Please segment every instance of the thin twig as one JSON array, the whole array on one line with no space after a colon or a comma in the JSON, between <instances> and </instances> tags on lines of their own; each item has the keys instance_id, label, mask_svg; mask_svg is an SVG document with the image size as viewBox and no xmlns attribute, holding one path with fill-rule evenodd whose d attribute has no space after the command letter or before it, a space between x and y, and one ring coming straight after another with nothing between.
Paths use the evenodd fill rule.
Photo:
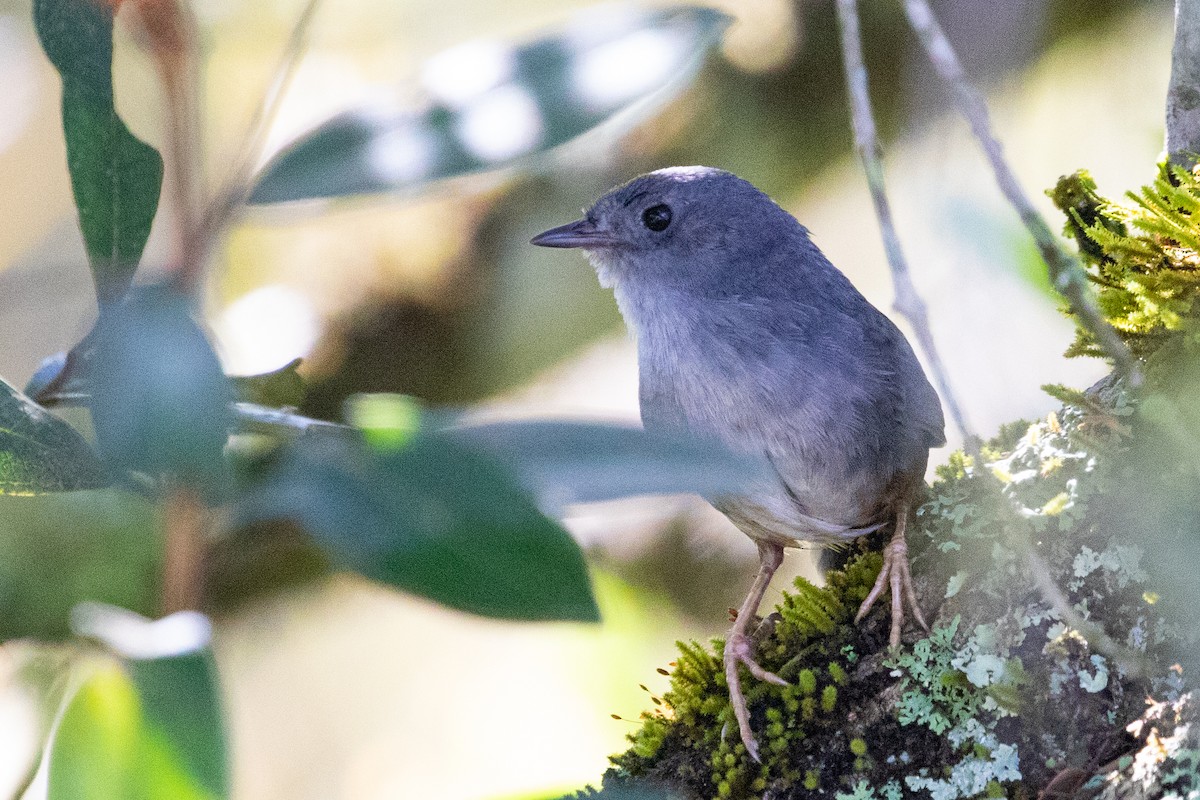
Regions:
<instances>
[{"instance_id":1,"label":"thin twig","mask_svg":"<svg viewBox=\"0 0 1200 800\"><path fill-rule=\"evenodd\" d=\"M177 485L170 490L164 508L166 534L162 586L162 616L198 608L203 593L203 571L207 550L206 524L208 516L204 502L193 489Z\"/></svg>"},{"instance_id":2,"label":"thin twig","mask_svg":"<svg viewBox=\"0 0 1200 800\"><path fill-rule=\"evenodd\" d=\"M855 141L871 192L895 286L895 308L909 320L941 390L942 398L964 439L964 448L973 459L975 475L1008 500L1013 525L1008 526L1014 545L1026 556L1033 581L1045 600L1064 623L1080 633L1097 651L1111 658L1130 674L1144 674L1146 658L1114 640L1098 625L1083 618L1055 582L1049 566L1034 547L1027 521L1022 518L1017 499L1004 493L1002 485L985 463L978 438L969 431L938 355L928 324L926 307L912 281L891 214L885 188L878 137L870 103L868 80L862 49L857 0L836 0ZM1067 258L1043 221L1026 199L1003 161L998 144L987 129L986 108L970 86L963 82L982 115L983 123L976 131L997 168L997 178L1014 191L1040 227L1030 227L1036 238L1039 230L1044 232L1052 250ZM950 63L958 65L943 35L940 40L949 54ZM1083 270L1075 264L1068 266L1083 279ZM1125 349L1130 365L1136 374L1137 365ZM1124 344L1113 335L1114 340L1124 350ZM1090 294L1083 293L1084 300L1091 302ZM1097 311L1097 318L1111 332ZM1030 223L1023 209L1021 217Z\"/></svg>"},{"instance_id":3,"label":"thin twig","mask_svg":"<svg viewBox=\"0 0 1200 800\"><path fill-rule=\"evenodd\" d=\"M1133 387L1140 386L1142 379L1140 364L1100 312L1091 293L1084 267L1062 245L1026 195L1004 157L1001 145L993 133L987 108L982 97L969 81L950 43L925 0L904 0L906 13L935 70L949 84L960 112L966 119L991 165L1001 192L1014 207L1033 238L1047 266L1052 283L1068 302L1075 317L1092 335Z\"/></svg>"},{"instance_id":4,"label":"thin twig","mask_svg":"<svg viewBox=\"0 0 1200 800\"><path fill-rule=\"evenodd\" d=\"M166 184L170 191L176 219L174 251L170 262L173 275L182 286L187 274L194 271L196 231L203 205L200 132L198 34L196 20L190 8L180 0L140 0L132 4L163 86L166 99L167 131L165 146L168 177Z\"/></svg>"},{"instance_id":5,"label":"thin twig","mask_svg":"<svg viewBox=\"0 0 1200 800\"><path fill-rule=\"evenodd\" d=\"M886 192L880 155L881 150L870 102L867 73L863 57L857 0L838 0L837 7L855 145L861 158L880 227L887 258L891 271L895 295L893 307L909 321L932 372L943 401L967 447L972 447L976 438L970 429L951 385L931 332L926 305L913 283L894 223Z\"/></svg>"},{"instance_id":6,"label":"thin twig","mask_svg":"<svg viewBox=\"0 0 1200 800\"><path fill-rule=\"evenodd\" d=\"M231 222L234 212L245 202L253 187L252 180L257 163L261 158L266 139L303 54L307 49L311 24L322 0L308 0L291 31L273 78L248 127L241 156L219 190L215 193L198 225L198 244L202 255L201 262L206 261L208 254L223 230Z\"/></svg>"},{"instance_id":7,"label":"thin twig","mask_svg":"<svg viewBox=\"0 0 1200 800\"><path fill-rule=\"evenodd\" d=\"M1140 386L1143 380L1140 364L1101 313L1091 292L1086 271L1076 258L1066 251L1026 195L1004 157L1001 145L993 133L986 103L968 79L954 50L926 0L904 0L906 13L934 68L951 88L960 112L966 119L991 165L999 187L1006 198L1016 209L1046 262L1052 283L1068 302L1075 317L1092 335L1133 388ZM1131 673L1144 669L1145 658L1107 636L1100 626L1082 619L1054 580L1048 565L1034 547L1026 531L1022 530L1015 538L1029 563L1032 576L1043 597L1067 624L1076 629L1097 650L1115 660Z\"/></svg>"}]
</instances>

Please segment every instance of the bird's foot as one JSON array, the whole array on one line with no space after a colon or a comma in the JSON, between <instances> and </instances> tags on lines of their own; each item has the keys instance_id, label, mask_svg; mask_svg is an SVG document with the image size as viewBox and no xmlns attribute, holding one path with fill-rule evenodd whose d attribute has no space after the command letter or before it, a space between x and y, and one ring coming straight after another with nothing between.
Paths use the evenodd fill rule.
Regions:
<instances>
[{"instance_id":1,"label":"bird's foot","mask_svg":"<svg viewBox=\"0 0 1200 800\"><path fill-rule=\"evenodd\" d=\"M863 619L886 587L890 587L892 611L889 645L895 647L899 645L903 623L905 600L911 609L914 618L927 633L929 630L916 599L911 576L906 541L901 527L885 547L883 566L872 589L862 604L855 618L856 623Z\"/></svg>"},{"instance_id":2,"label":"bird's foot","mask_svg":"<svg viewBox=\"0 0 1200 800\"><path fill-rule=\"evenodd\" d=\"M747 703L741 686L738 666L743 663L754 678L781 686L788 685L787 681L760 666L752 657L752 641L747 635L734 631L728 637L724 651L724 663L731 704L736 718L741 739L749 754L756 762L760 761L757 744L751 729Z\"/></svg>"}]
</instances>

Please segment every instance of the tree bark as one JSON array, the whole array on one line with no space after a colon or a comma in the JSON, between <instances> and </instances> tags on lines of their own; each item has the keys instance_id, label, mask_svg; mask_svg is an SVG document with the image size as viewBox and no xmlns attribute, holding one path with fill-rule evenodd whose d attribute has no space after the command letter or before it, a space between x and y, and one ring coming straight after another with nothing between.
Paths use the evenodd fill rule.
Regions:
<instances>
[{"instance_id":1,"label":"tree bark","mask_svg":"<svg viewBox=\"0 0 1200 800\"><path fill-rule=\"evenodd\" d=\"M1173 163L1192 165L1200 151L1200 0L1175 0L1175 36L1172 55L1171 73L1166 102L1166 149Z\"/></svg>"}]
</instances>

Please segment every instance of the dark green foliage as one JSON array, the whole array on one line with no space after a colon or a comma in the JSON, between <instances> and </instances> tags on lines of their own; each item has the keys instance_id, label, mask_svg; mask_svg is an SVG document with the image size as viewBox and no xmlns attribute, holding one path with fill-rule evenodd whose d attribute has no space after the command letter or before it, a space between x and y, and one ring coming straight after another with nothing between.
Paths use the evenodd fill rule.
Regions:
<instances>
[{"instance_id":1,"label":"dark green foliage","mask_svg":"<svg viewBox=\"0 0 1200 800\"><path fill-rule=\"evenodd\" d=\"M164 739L182 768L204 790L217 797L226 796L229 784L226 747L220 697L212 654L206 649L166 657L130 660L128 668L140 699L146 726Z\"/></svg>"},{"instance_id":2,"label":"dark green foliage","mask_svg":"<svg viewBox=\"0 0 1200 800\"><path fill-rule=\"evenodd\" d=\"M45 493L99 488L109 484L109 476L89 445L71 426L54 416L0 379L0 495L32 495Z\"/></svg>"},{"instance_id":3,"label":"dark green foliage","mask_svg":"<svg viewBox=\"0 0 1200 800\"><path fill-rule=\"evenodd\" d=\"M420 434L402 447L383 451L370 448L355 432L303 435L284 451L264 481L239 504L238 521L245 524L286 518L300 523L337 564L387 584L478 614L518 619L595 621L598 617L581 551L567 533L539 512L530 499L499 466L446 435L433 432Z\"/></svg>"},{"instance_id":4,"label":"dark green foliage","mask_svg":"<svg viewBox=\"0 0 1200 800\"><path fill-rule=\"evenodd\" d=\"M774 476L770 463L764 458L735 453L717 443L691 437L652 436L639 427L589 422L532 420L460 426L447 430L446 435L470 448L487 453L511 470L528 490L556 505L607 500L638 494L667 494L691 492L710 497L739 492L758 481Z\"/></svg>"},{"instance_id":5,"label":"dark green foliage","mask_svg":"<svg viewBox=\"0 0 1200 800\"><path fill-rule=\"evenodd\" d=\"M35 25L44 50L63 78L62 112L69 171L99 303L103 310L120 300L131 283L156 212L162 179L162 161L156 150L133 136L118 116L114 104L112 78L112 4L95 0L35 0L33 7Z\"/></svg>"}]
</instances>

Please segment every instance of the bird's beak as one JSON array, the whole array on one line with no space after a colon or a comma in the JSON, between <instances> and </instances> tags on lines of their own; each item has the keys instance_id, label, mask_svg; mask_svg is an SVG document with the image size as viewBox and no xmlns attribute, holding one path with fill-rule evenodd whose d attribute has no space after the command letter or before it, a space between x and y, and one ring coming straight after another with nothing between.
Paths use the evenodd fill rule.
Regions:
<instances>
[{"instance_id":1,"label":"bird's beak","mask_svg":"<svg viewBox=\"0 0 1200 800\"><path fill-rule=\"evenodd\" d=\"M615 245L621 242L609 232L602 229L588 219L582 219L571 223L551 229L539 234L531 239L531 244L538 246L560 248L576 248L591 249Z\"/></svg>"}]
</instances>

